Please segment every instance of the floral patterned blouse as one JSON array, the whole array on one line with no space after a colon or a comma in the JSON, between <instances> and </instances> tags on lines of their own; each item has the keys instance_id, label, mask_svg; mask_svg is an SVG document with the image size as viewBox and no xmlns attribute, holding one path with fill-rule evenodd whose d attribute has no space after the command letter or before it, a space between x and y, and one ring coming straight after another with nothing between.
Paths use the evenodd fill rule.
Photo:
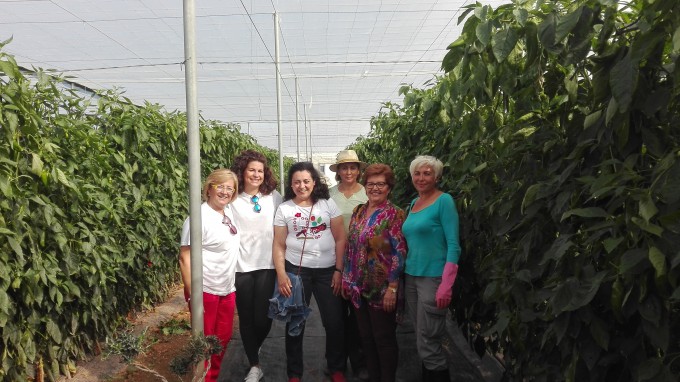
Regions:
<instances>
[{"instance_id":1,"label":"floral patterned blouse","mask_svg":"<svg viewBox=\"0 0 680 382\"><path fill-rule=\"evenodd\" d=\"M375 210L371 215L367 216L368 203L360 205L355 208L349 225L347 250L345 254L343 275L342 280L343 288L356 308L360 306L362 297L368 301L370 307L382 309L384 295L390 282L399 281L403 273L407 247L401 228L405 218L404 211L387 201Z\"/></svg>"}]
</instances>

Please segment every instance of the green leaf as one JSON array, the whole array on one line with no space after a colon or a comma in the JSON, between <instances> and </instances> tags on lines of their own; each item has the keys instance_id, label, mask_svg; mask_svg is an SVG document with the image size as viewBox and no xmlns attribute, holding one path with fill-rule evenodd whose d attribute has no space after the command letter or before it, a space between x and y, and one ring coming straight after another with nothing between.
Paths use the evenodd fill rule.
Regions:
<instances>
[{"instance_id":1,"label":"green leaf","mask_svg":"<svg viewBox=\"0 0 680 382\"><path fill-rule=\"evenodd\" d=\"M10 246L14 251L17 256L20 260L20 263L23 263L24 254L20 244L14 237L9 236L7 239Z\"/></svg>"},{"instance_id":2,"label":"green leaf","mask_svg":"<svg viewBox=\"0 0 680 382\"><path fill-rule=\"evenodd\" d=\"M471 171L473 174L477 174L487 168L487 162L484 162L477 166Z\"/></svg>"},{"instance_id":3,"label":"green leaf","mask_svg":"<svg viewBox=\"0 0 680 382\"><path fill-rule=\"evenodd\" d=\"M655 358L651 358L642 362L639 366L637 371L638 375L638 381L644 381L653 380L660 373L662 369L662 365L660 360Z\"/></svg>"},{"instance_id":4,"label":"green leaf","mask_svg":"<svg viewBox=\"0 0 680 382\"><path fill-rule=\"evenodd\" d=\"M606 251L610 254L624 239L623 237L619 237L617 238L609 238L603 241L603 245L604 245Z\"/></svg>"},{"instance_id":5,"label":"green leaf","mask_svg":"<svg viewBox=\"0 0 680 382\"><path fill-rule=\"evenodd\" d=\"M622 281L620 277L618 277L612 285L612 291L610 299L612 310L615 316L620 323L624 320L622 310L624 298L624 289Z\"/></svg>"},{"instance_id":6,"label":"green leaf","mask_svg":"<svg viewBox=\"0 0 680 382\"><path fill-rule=\"evenodd\" d=\"M46 331L50 336L57 344L61 344L62 340L62 335L61 331L59 327L52 319L48 319L46 323Z\"/></svg>"},{"instance_id":7,"label":"green leaf","mask_svg":"<svg viewBox=\"0 0 680 382\"><path fill-rule=\"evenodd\" d=\"M580 7L576 11L567 12L566 16L561 18L558 23L555 33L555 42L558 43L562 41L574 28L578 22L584 8Z\"/></svg>"},{"instance_id":8,"label":"green leaf","mask_svg":"<svg viewBox=\"0 0 680 382\"><path fill-rule=\"evenodd\" d=\"M680 27L678 27L675 31L672 38L673 46L673 52L676 53L680 53Z\"/></svg>"},{"instance_id":9,"label":"green leaf","mask_svg":"<svg viewBox=\"0 0 680 382\"><path fill-rule=\"evenodd\" d=\"M641 228L645 231L653 234L657 236L661 237L662 234L664 230L659 226L648 222L635 216L631 218L632 222L639 226Z\"/></svg>"},{"instance_id":10,"label":"green leaf","mask_svg":"<svg viewBox=\"0 0 680 382\"><path fill-rule=\"evenodd\" d=\"M514 29L505 29L498 32L492 37L492 49L497 62L501 63L507 58L514 48L517 42L517 34Z\"/></svg>"},{"instance_id":11,"label":"green leaf","mask_svg":"<svg viewBox=\"0 0 680 382\"><path fill-rule=\"evenodd\" d=\"M32 159L31 172L36 175L39 176L42 174L44 165L42 159L35 153L32 154Z\"/></svg>"},{"instance_id":12,"label":"green leaf","mask_svg":"<svg viewBox=\"0 0 680 382\"><path fill-rule=\"evenodd\" d=\"M587 208L573 209L565 212L562 216L560 221L563 221L568 218L572 216L577 216L587 218L609 218L610 216L605 210L599 207L591 207Z\"/></svg>"},{"instance_id":13,"label":"green leaf","mask_svg":"<svg viewBox=\"0 0 680 382\"><path fill-rule=\"evenodd\" d=\"M619 268L619 274L625 274L629 272L629 271L633 269L644 260L647 254L644 250L637 248L635 249L630 249L623 254L620 261Z\"/></svg>"},{"instance_id":14,"label":"green leaf","mask_svg":"<svg viewBox=\"0 0 680 382\"><path fill-rule=\"evenodd\" d=\"M483 47L487 46L491 40L491 32L492 26L490 22L486 21L477 25L476 30L476 35L477 39L481 42Z\"/></svg>"},{"instance_id":15,"label":"green leaf","mask_svg":"<svg viewBox=\"0 0 680 382\"><path fill-rule=\"evenodd\" d=\"M618 105L616 98L612 97L611 97L608 104L606 109L605 124L608 126L610 126L612 119L617 115L619 110ZM625 138L626 138L627 141L627 135Z\"/></svg>"},{"instance_id":16,"label":"green leaf","mask_svg":"<svg viewBox=\"0 0 680 382\"><path fill-rule=\"evenodd\" d=\"M524 26L526 23L528 19L529 14L527 10L522 8L515 8L513 11L513 15L515 16L515 20L521 25Z\"/></svg>"},{"instance_id":17,"label":"green leaf","mask_svg":"<svg viewBox=\"0 0 680 382\"><path fill-rule=\"evenodd\" d=\"M640 215L645 221L645 222L649 223L650 219L658 213L658 210L653 200L652 199L651 195L647 194L639 201L639 209Z\"/></svg>"},{"instance_id":18,"label":"green leaf","mask_svg":"<svg viewBox=\"0 0 680 382\"><path fill-rule=\"evenodd\" d=\"M529 186L526 191L521 205L521 212L524 213L525 209L534 202L535 199L538 192L543 185L541 184L534 184L530 186Z\"/></svg>"},{"instance_id":19,"label":"green leaf","mask_svg":"<svg viewBox=\"0 0 680 382\"><path fill-rule=\"evenodd\" d=\"M62 184L70 188L73 188L72 184L69 181L66 176L61 169L57 168L56 169L56 176L58 181Z\"/></svg>"},{"instance_id":20,"label":"green leaf","mask_svg":"<svg viewBox=\"0 0 680 382\"><path fill-rule=\"evenodd\" d=\"M672 294L670 298L671 300L680 301L680 286L677 286L675 290L673 294Z\"/></svg>"},{"instance_id":21,"label":"green leaf","mask_svg":"<svg viewBox=\"0 0 680 382\"><path fill-rule=\"evenodd\" d=\"M660 277L665 276L667 272L666 265L665 257L663 253L656 247L652 246L649 250L649 260L656 271L655 274L657 278Z\"/></svg>"},{"instance_id":22,"label":"green leaf","mask_svg":"<svg viewBox=\"0 0 680 382\"><path fill-rule=\"evenodd\" d=\"M603 350L607 351L610 342L610 338L609 327L604 321L596 317L594 317L588 326L590 331L591 335L595 341Z\"/></svg>"},{"instance_id":23,"label":"green leaf","mask_svg":"<svg viewBox=\"0 0 680 382\"><path fill-rule=\"evenodd\" d=\"M542 44L548 48L550 48L554 46L556 42L555 17L553 14L548 14L542 22L538 26L538 33L539 39Z\"/></svg>"},{"instance_id":24,"label":"green leaf","mask_svg":"<svg viewBox=\"0 0 680 382\"><path fill-rule=\"evenodd\" d=\"M613 97L615 98L618 105L618 111L622 113L628 111L633 98L633 95L636 84L635 83L635 72L629 51L615 64L610 73L610 85Z\"/></svg>"}]
</instances>

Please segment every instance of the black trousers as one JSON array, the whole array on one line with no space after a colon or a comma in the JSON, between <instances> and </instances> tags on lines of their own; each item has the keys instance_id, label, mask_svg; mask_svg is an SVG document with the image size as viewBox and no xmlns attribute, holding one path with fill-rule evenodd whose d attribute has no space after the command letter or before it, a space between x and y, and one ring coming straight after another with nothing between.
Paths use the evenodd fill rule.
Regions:
<instances>
[{"instance_id":1,"label":"black trousers","mask_svg":"<svg viewBox=\"0 0 680 382\"><path fill-rule=\"evenodd\" d=\"M259 365L259 350L270 331L272 324L272 320L268 317L269 301L273 294L276 277L276 273L274 269L264 269L248 272L236 272L235 284L238 292L236 295L236 305L239 317L239 322L240 334L247 357L251 366Z\"/></svg>"}]
</instances>

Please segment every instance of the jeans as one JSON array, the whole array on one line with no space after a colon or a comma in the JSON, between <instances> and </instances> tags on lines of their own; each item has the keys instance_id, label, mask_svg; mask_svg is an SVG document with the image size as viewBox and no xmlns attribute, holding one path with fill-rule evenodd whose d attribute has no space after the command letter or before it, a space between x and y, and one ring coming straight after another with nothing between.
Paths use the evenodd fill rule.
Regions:
<instances>
[{"instance_id":1,"label":"jeans","mask_svg":"<svg viewBox=\"0 0 680 382\"><path fill-rule=\"evenodd\" d=\"M398 347L396 333L397 324L396 321L396 312L386 312L381 309L377 309L369 306L367 300L362 298L360 308L354 308L361 338L363 345L363 349L369 374L371 381L378 382L394 382L396 377L396 371L398 364Z\"/></svg>"},{"instance_id":2,"label":"jeans","mask_svg":"<svg viewBox=\"0 0 680 382\"><path fill-rule=\"evenodd\" d=\"M219 375L222 360L226 350L228 343L231 339L233 331L233 323L235 308L235 302L236 292L223 296L214 295L204 292L203 295L204 319L204 336L214 335L218 337L224 349L218 354L213 354L210 359L210 368L207 373L205 379L206 382L216 382ZM209 361L205 361L206 367Z\"/></svg>"},{"instance_id":3,"label":"jeans","mask_svg":"<svg viewBox=\"0 0 680 382\"><path fill-rule=\"evenodd\" d=\"M235 282L236 288L238 292L236 298L236 305L239 316L239 323L240 333L246 355L251 366L259 365L259 350L270 331L272 325L272 321L267 315L269 307L269 298L271 298L276 278L276 273L274 269L262 269L249 272L237 272Z\"/></svg>"},{"instance_id":4,"label":"jeans","mask_svg":"<svg viewBox=\"0 0 680 382\"><path fill-rule=\"evenodd\" d=\"M344 327L342 297L334 295L331 286L332 278L336 267L322 268L311 268L301 267L299 273L304 286L305 302L309 304L313 294L317 303L326 335L326 357L328 369L332 373L338 371L345 372L346 354L344 342ZM303 350L304 326L301 334L297 336L289 336L287 326L285 342L287 361L287 377L303 377ZM285 271L298 274L298 266L285 261Z\"/></svg>"}]
</instances>

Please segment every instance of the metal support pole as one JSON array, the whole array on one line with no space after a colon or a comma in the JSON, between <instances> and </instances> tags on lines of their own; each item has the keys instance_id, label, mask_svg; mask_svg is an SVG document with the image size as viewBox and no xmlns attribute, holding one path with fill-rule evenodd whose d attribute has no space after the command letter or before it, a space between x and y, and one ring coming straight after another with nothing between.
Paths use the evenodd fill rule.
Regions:
<instances>
[{"instance_id":1,"label":"metal support pole","mask_svg":"<svg viewBox=\"0 0 680 382\"><path fill-rule=\"evenodd\" d=\"M307 129L307 110L306 103L303 108L304 109L305 129L305 134L304 132L305 138L305 152L306 160L311 160L309 154L308 138Z\"/></svg>"},{"instance_id":2,"label":"metal support pole","mask_svg":"<svg viewBox=\"0 0 680 382\"><path fill-rule=\"evenodd\" d=\"M299 90L298 87L298 79L299 78L295 77L295 95L296 117L296 136L297 156L297 160L299 163L300 159L300 152L299 131L299 118L298 97Z\"/></svg>"},{"instance_id":3,"label":"metal support pole","mask_svg":"<svg viewBox=\"0 0 680 382\"><path fill-rule=\"evenodd\" d=\"M195 7L194 0L184 0L183 4L184 20L184 42L186 95L187 123L189 191L190 227L191 247L190 251L191 267L191 318L192 334L197 335L202 334L204 329L203 322L203 283L201 246L202 238L201 199L200 139L197 100L195 42Z\"/></svg>"},{"instance_id":4,"label":"metal support pole","mask_svg":"<svg viewBox=\"0 0 680 382\"><path fill-rule=\"evenodd\" d=\"M280 189L281 196L284 194L284 183L285 183L283 175L284 170L283 165L283 154L282 150L283 146L281 116L282 113L281 108L281 93L280 86L281 76L279 62L279 22L278 15L275 11L274 16L275 42L275 57L276 79L277 107L278 144L279 156L279 167Z\"/></svg>"}]
</instances>

